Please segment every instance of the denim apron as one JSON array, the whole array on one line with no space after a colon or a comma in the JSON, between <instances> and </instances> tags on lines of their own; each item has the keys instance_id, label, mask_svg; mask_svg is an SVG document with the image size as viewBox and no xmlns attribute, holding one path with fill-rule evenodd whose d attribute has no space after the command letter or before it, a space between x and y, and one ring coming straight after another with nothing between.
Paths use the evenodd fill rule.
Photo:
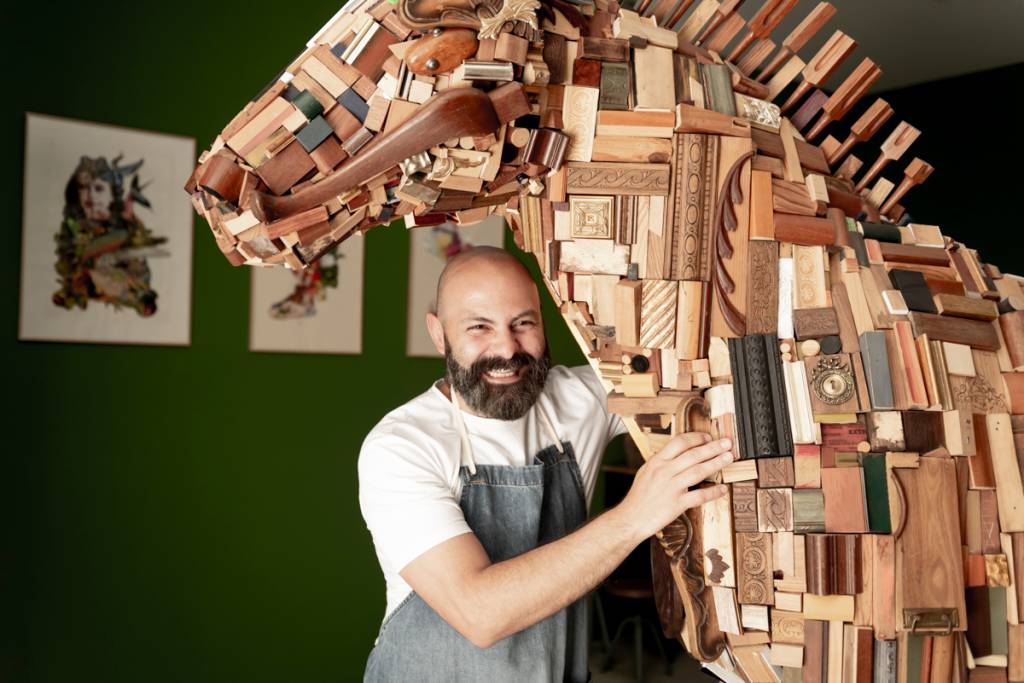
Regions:
<instances>
[{"instance_id":1,"label":"denim apron","mask_svg":"<svg viewBox=\"0 0 1024 683\"><path fill-rule=\"evenodd\" d=\"M588 635L585 598L578 601L534 625L508 637L485 649L473 645L434 611L413 591L384 621L366 667L363 683L402 683L408 681L431 683L479 682L494 683L584 683L590 679L587 664ZM460 503L465 519L494 564L511 558L571 533L586 521L585 495L580 471L571 443L560 441L539 399L533 406L553 443L537 453L531 466L476 465L457 398L453 391L451 415L461 438L460 477L462 485Z\"/></svg>"}]
</instances>

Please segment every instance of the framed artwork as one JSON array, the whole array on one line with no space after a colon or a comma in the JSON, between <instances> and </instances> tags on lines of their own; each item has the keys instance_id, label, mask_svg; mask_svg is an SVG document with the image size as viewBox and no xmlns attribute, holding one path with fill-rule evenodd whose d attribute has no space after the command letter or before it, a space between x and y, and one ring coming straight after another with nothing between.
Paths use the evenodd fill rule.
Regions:
<instances>
[{"instance_id":1,"label":"framed artwork","mask_svg":"<svg viewBox=\"0 0 1024 683\"><path fill-rule=\"evenodd\" d=\"M26 137L19 331L20 340L135 344L186 345L190 344L193 213L182 184L196 162L194 139L30 113L26 117Z\"/></svg>"},{"instance_id":2,"label":"framed artwork","mask_svg":"<svg viewBox=\"0 0 1024 683\"><path fill-rule=\"evenodd\" d=\"M407 355L414 357L442 357L435 349L426 330L425 315L434 308L437 281L448 260L464 250L483 245L502 247L507 228L504 219L497 215L491 215L479 223L461 227L448 223L436 226L414 227L410 232L410 257L409 302L407 325Z\"/></svg>"},{"instance_id":3,"label":"framed artwork","mask_svg":"<svg viewBox=\"0 0 1024 683\"><path fill-rule=\"evenodd\" d=\"M281 268L252 268L249 349L253 351L314 353L359 354L362 350L362 312L364 257L364 237L356 234L341 243L304 271L300 272Z\"/></svg>"}]
</instances>

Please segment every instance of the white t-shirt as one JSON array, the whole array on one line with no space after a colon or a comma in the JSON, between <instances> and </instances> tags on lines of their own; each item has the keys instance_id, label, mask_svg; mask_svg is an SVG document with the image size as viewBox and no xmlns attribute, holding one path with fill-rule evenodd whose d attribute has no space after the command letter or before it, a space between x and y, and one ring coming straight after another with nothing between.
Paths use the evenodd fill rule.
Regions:
<instances>
[{"instance_id":1,"label":"white t-shirt","mask_svg":"<svg viewBox=\"0 0 1024 683\"><path fill-rule=\"evenodd\" d=\"M431 548L455 536L471 531L460 508L460 437L453 420L450 401L434 383L430 389L386 415L364 439L358 462L360 507L373 541L386 581L387 616L412 590L399 574L407 564ZM626 431L619 416L607 412L606 392L590 366L571 368L556 366L550 369L540 400L560 439L571 442L580 466L588 509L605 447L612 438ZM510 421L478 417L462 411L476 464L528 466L537 452L553 444L535 408L518 420Z\"/></svg>"}]
</instances>

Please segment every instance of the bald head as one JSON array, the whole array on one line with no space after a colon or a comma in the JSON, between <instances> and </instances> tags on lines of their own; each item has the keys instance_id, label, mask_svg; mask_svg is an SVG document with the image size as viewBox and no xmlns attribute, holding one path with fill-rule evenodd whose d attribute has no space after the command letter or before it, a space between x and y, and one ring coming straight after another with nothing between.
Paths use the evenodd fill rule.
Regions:
<instances>
[{"instance_id":1,"label":"bald head","mask_svg":"<svg viewBox=\"0 0 1024 683\"><path fill-rule=\"evenodd\" d=\"M478 246L458 254L449 261L439 277L436 296L436 315L443 320L470 298L486 297L489 291L496 295L524 296L533 302L533 307L539 309L539 296L534 282L525 266L512 254L500 248L488 246Z\"/></svg>"}]
</instances>

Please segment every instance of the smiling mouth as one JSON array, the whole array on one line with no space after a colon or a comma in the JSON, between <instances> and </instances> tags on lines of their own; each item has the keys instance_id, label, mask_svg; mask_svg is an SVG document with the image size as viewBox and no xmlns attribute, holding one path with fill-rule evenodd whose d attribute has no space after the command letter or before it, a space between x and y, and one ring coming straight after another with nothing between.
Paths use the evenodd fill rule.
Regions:
<instances>
[{"instance_id":1,"label":"smiling mouth","mask_svg":"<svg viewBox=\"0 0 1024 683\"><path fill-rule=\"evenodd\" d=\"M495 383L512 383L518 381L521 377L525 370L525 366L515 370L496 370L488 371L483 373L484 377L489 381Z\"/></svg>"}]
</instances>

